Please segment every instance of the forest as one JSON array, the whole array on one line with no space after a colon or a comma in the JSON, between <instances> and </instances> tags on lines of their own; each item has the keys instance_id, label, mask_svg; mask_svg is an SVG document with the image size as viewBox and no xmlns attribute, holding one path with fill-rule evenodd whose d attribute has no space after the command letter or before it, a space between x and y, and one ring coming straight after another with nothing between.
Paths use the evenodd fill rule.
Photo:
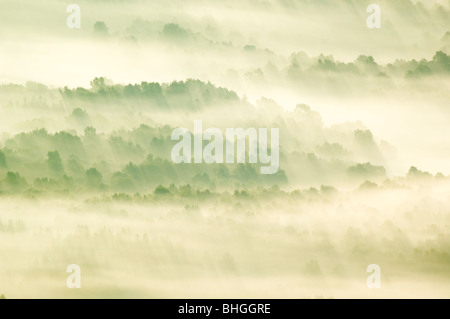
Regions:
<instances>
[{"instance_id":1,"label":"forest","mask_svg":"<svg viewBox=\"0 0 450 319\"><path fill-rule=\"evenodd\" d=\"M0 10L0 299L35 298L450 298L450 155L448 118L450 114L450 3L446 0L380 0L381 28L367 28L367 2L352 0L320 1L300 0L154 1L138 0L94 1L80 0L81 28L70 28L67 23L67 4L58 0L28 1L2 0ZM223 134L222 155L226 155L226 128L267 129L267 148L246 146L234 161L195 158L196 121L201 121L204 134L209 127ZM178 128L192 138L190 158L174 160L172 154L180 140L171 138ZM261 154L279 150L275 174L261 174ZM381 289L367 286L368 265L377 265L381 271ZM81 268L81 288L67 286L69 264ZM272 132L278 132L278 149L271 142Z\"/></svg>"}]
</instances>

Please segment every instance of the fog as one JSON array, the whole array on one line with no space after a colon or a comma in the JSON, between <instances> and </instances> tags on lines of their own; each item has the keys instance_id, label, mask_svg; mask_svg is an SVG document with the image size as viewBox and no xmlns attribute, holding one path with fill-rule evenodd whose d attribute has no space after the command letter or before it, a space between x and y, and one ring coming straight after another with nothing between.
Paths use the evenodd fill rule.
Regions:
<instances>
[{"instance_id":1,"label":"fog","mask_svg":"<svg viewBox=\"0 0 450 319\"><path fill-rule=\"evenodd\" d=\"M67 2L54 0L34 1L0 0L0 294L10 298L62 297L67 298L255 297L322 298L449 297L449 245L450 129L448 125L450 94L450 1L377 1L381 9L381 29L369 29L366 24L368 1L253 0L239 1L77 1L81 9L81 28L68 28ZM276 174L260 175L260 164L175 164L171 157L173 130L179 127L194 131L194 120L203 120L203 128L279 128L280 164ZM68 289L65 284L68 264L81 265L83 289ZM382 289L368 289L366 267L374 263L382 268Z\"/></svg>"},{"instance_id":2,"label":"fog","mask_svg":"<svg viewBox=\"0 0 450 319\"><path fill-rule=\"evenodd\" d=\"M450 224L447 199L448 183L440 183L432 187L385 188L378 190L362 190L349 193L330 194L306 190L294 193L275 191L245 194L215 194L208 197L191 198L168 195L156 195L145 198L117 198L104 197L87 201L70 198L31 200L3 199L0 231L2 256L8 256L0 265L2 288L10 298L24 297L91 298L163 298L168 297L191 298L207 297L314 298L390 298L449 297L448 253ZM82 270L82 289L68 290L64 284L65 268L75 260ZM373 291L366 286L366 266L375 262L383 269L382 289Z\"/></svg>"}]
</instances>

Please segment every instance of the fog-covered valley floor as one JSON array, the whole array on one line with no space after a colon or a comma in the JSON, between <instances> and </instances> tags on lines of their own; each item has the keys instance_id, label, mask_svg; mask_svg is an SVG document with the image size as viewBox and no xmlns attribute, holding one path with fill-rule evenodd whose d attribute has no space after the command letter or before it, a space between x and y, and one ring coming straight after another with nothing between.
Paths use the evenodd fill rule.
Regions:
<instances>
[{"instance_id":1,"label":"fog-covered valley floor","mask_svg":"<svg viewBox=\"0 0 450 319\"><path fill-rule=\"evenodd\" d=\"M327 298L447 298L449 294L449 247L450 218L448 212L448 182L439 182L432 189L423 187L390 188L333 194L308 190L292 193L270 190L251 193L246 195L224 193L192 198L169 195L152 195L145 197L129 197L63 198L32 199L2 198L1 205L2 214L0 230L2 261L0 265L2 288L10 298L26 297L87 298L95 297L114 298ZM75 262L82 268L82 289L69 289L65 286L66 266ZM375 262L382 270L382 289L368 289L366 267Z\"/></svg>"},{"instance_id":2,"label":"fog-covered valley floor","mask_svg":"<svg viewBox=\"0 0 450 319\"><path fill-rule=\"evenodd\" d=\"M256 1L80 1L81 28L68 28L67 2L55 0L34 1L0 0L0 298L25 298L450 298L450 108L450 3L446 1L380 1L382 28L370 30L366 25L368 1L336 1L278 0ZM176 163L171 153L177 143L171 136L178 127L194 133L194 121L202 120L203 129L252 128L279 128L279 162L275 174L261 174L262 163ZM81 270L81 288L69 289L67 266L78 265ZM379 265L381 288L370 287L368 265ZM250 158L250 145L246 145L246 159ZM272 161L275 149L271 143Z\"/></svg>"}]
</instances>

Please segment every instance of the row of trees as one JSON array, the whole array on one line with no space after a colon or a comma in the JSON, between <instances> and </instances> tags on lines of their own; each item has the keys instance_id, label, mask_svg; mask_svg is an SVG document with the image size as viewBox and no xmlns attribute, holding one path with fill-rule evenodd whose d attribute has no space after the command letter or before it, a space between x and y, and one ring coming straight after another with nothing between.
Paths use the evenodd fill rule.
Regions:
<instances>
[{"instance_id":1,"label":"row of trees","mask_svg":"<svg viewBox=\"0 0 450 319\"><path fill-rule=\"evenodd\" d=\"M124 85L114 84L109 80L103 77L99 77L91 80L91 88L87 89L79 87L75 89L70 89L66 87L60 90L64 102L70 105L80 101L93 107L98 107L104 103L109 103L109 106L114 105L127 103L127 101L133 101L133 103L145 103L148 107L160 108L165 110L170 109L178 109L194 110L225 103L230 104L240 102L239 98L235 92L206 83L199 80L189 79L185 81L176 81L166 84L143 82L139 84L132 84Z\"/></svg>"},{"instance_id":2,"label":"row of trees","mask_svg":"<svg viewBox=\"0 0 450 319\"><path fill-rule=\"evenodd\" d=\"M442 51L437 51L431 60L423 59L418 61L414 59L412 60L396 60L395 62L384 65L378 64L372 56L361 55L353 62L346 63L338 61L331 55L327 56L322 54L317 57L310 57L302 52L292 54L290 60L290 65L287 70L287 74L292 77L300 76L305 73L322 72L336 73L341 74L345 73L357 75L388 76L398 77L403 76L410 78L427 75L438 74L450 75L450 56Z\"/></svg>"}]
</instances>

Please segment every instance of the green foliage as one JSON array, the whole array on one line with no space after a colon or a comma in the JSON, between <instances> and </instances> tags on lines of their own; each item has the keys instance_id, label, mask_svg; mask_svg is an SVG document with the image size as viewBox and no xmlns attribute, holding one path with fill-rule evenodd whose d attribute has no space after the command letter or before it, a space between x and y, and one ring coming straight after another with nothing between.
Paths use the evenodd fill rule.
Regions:
<instances>
[{"instance_id":1,"label":"green foliage","mask_svg":"<svg viewBox=\"0 0 450 319\"><path fill-rule=\"evenodd\" d=\"M352 187L358 187L363 181L385 176L385 169L368 163L382 163L384 158L372 133L358 124L345 124L331 128L325 127L320 114L307 105L299 104L294 111L286 112L274 102L267 99L258 102L258 110L246 101L240 100L236 93L198 80L175 81L170 83L156 83L142 82L138 84L115 85L103 76L92 79L90 89L77 88L60 90L66 109L72 110L70 116L64 118L75 130L50 133L44 129L18 134L7 139L0 154L0 167L8 166L8 170L18 172L23 180L33 181L34 191L108 191L120 193L142 192L156 195L155 190L159 185L174 185L175 191L169 190L173 196L196 196L200 191L206 199L209 195L206 191L242 188L246 190L257 186L318 185L332 185L343 180L353 183ZM144 123L130 129L122 128L116 131L105 130L103 124L97 120L99 114L118 116L130 112L133 116L152 113L155 109L162 118L176 112L194 110L200 114L225 109L232 114L234 105L239 106L239 111L258 114L264 121L257 123L264 127L279 127L283 141L280 156L280 168L276 174L263 176L260 172L261 164L175 164L171 158L171 150L175 142L170 139L174 127L155 123L144 118ZM372 57L359 57L355 63L359 68L377 65ZM342 65L332 57L320 56L322 67L330 63L338 70ZM248 117L238 120L241 127L255 127L256 118ZM299 64L312 59L301 52L292 56ZM13 184L2 181L2 191L13 192ZM445 63L446 59L441 53L433 63ZM326 188L317 191L318 196L333 192ZM177 189L179 185L191 185L191 191ZM216 103L222 107L216 110L211 109ZM102 128L99 134L94 124ZM15 187L20 193L24 189ZM89 114L97 114L90 118Z\"/></svg>"},{"instance_id":2,"label":"green foliage","mask_svg":"<svg viewBox=\"0 0 450 319\"><path fill-rule=\"evenodd\" d=\"M450 56L445 53L442 51L437 51L432 60L435 65L437 69L446 72L450 72Z\"/></svg>"},{"instance_id":3,"label":"green foliage","mask_svg":"<svg viewBox=\"0 0 450 319\"><path fill-rule=\"evenodd\" d=\"M86 180L86 185L90 188L98 188L102 187L103 179L103 177L101 173L95 168L91 168L87 170L85 174Z\"/></svg>"},{"instance_id":4,"label":"green foliage","mask_svg":"<svg viewBox=\"0 0 450 319\"><path fill-rule=\"evenodd\" d=\"M91 87L94 92L97 92L106 89L107 87L106 81L104 77L99 77L101 78L95 77L90 83Z\"/></svg>"},{"instance_id":5,"label":"green foliage","mask_svg":"<svg viewBox=\"0 0 450 319\"><path fill-rule=\"evenodd\" d=\"M361 55L357 58L356 62L360 64L374 66L378 65L377 64L372 56L369 56Z\"/></svg>"},{"instance_id":6,"label":"green foliage","mask_svg":"<svg viewBox=\"0 0 450 319\"><path fill-rule=\"evenodd\" d=\"M96 129L93 127L89 126L85 128L84 133L85 137L92 138L96 137Z\"/></svg>"},{"instance_id":7,"label":"green foliage","mask_svg":"<svg viewBox=\"0 0 450 319\"><path fill-rule=\"evenodd\" d=\"M246 181L248 182L255 181L259 180L260 176L258 169L254 166L249 164L238 164L235 169L234 168L233 174L235 178L241 181Z\"/></svg>"},{"instance_id":8,"label":"green foliage","mask_svg":"<svg viewBox=\"0 0 450 319\"><path fill-rule=\"evenodd\" d=\"M433 57L434 58L430 61L423 59L419 62L414 60L410 62L406 63L408 65L408 69L405 75L406 78L419 78L423 76L431 75L436 74L450 74L450 56L445 53L446 52L441 51L437 51Z\"/></svg>"},{"instance_id":9,"label":"green foliage","mask_svg":"<svg viewBox=\"0 0 450 319\"><path fill-rule=\"evenodd\" d=\"M0 299L6 299L6 298L3 293L0 297Z\"/></svg>"},{"instance_id":10,"label":"green foliage","mask_svg":"<svg viewBox=\"0 0 450 319\"><path fill-rule=\"evenodd\" d=\"M8 190L13 191L21 191L25 189L28 185L26 181L23 177L21 177L19 173L15 172L12 172L8 171L5 178L2 183L7 187Z\"/></svg>"},{"instance_id":11,"label":"green foliage","mask_svg":"<svg viewBox=\"0 0 450 319\"><path fill-rule=\"evenodd\" d=\"M419 64L414 70L410 70L406 73L406 77L409 78L419 78L419 77L432 74L432 70L431 69L428 65L424 64Z\"/></svg>"},{"instance_id":12,"label":"green foliage","mask_svg":"<svg viewBox=\"0 0 450 319\"><path fill-rule=\"evenodd\" d=\"M326 56L322 54L314 58L309 57L302 52L291 54L291 63L287 69L286 74L291 80L302 80L307 76L313 74L323 74L329 78L333 74L340 74L345 73L354 74L360 76L374 76L388 78L391 76L402 75L409 79L419 79L424 76L436 74L450 74L450 56L443 51L437 51L431 60L422 59L421 61L412 60L408 61L402 60L398 60L391 64L385 65L379 65L372 56L360 55L354 62L344 63L336 60L332 55ZM450 47L449 33L447 33L442 40L446 48Z\"/></svg>"},{"instance_id":13,"label":"green foliage","mask_svg":"<svg viewBox=\"0 0 450 319\"><path fill-rule=\"evenodd\" d=\"M67 169L68 172L72 175L77 177L81 177L85 172L85 170L78 157L74 155L70 155L66 165Z\"/></svg>"},{"instance_id":14,"label":"green foliage","mask_svg":"<svg viewBox=\"0 0 450 319\"><path fill-rule=\"evenodd\" d=\"M168 23L170 24L166 24L163 26L162 35L170 39L179 40L183 40L187 39L190 35L190 32L186 29L183 28L177 24L173 23Z\"/></svg>"},{"instance_id":15,"label":"green foliage","mask_svg":"<svg viewBox=\"0 0 450 319\"><path fill-rule=\"evenodd\" d=\"M143 155L144 153L143 149L139 145L133 144L135 143L124 141L123 137L117 136L113 136L109 138L109 143L113 151L117 153L118 154L124 154L135 155L138 157Z\"/></svg>"},{"instance_id":16,"label":"green foliage","mask_svg":"<svg viewBox=\"0 0 450 319\"><path fill-rule=\"evenodd\" d=\"M63 166L62 161L60 155L58 151L54 151L52 152L48 152L47 157L47 163L50 171L54 173L59 174L63 172Z\"/></svg>"},{"instance_id":17,"label":"green foliage","mask_svg":"<svg viewBox=\"0 0 450 319\"><path fill-rule=\"evenodd\" d=\"M122 193L117 194L117 193L112 195L112 199L118 201L131 201L132 199L132 197L130 195Z\"/></svg>"},{"instance_id":18,"label":"green foliage","mask_svg":"<svg viewBox=\"0 0 450 319\"><path fill-rule=\"evenodd\" d=\"M372 165L371 163L364 163L362 164L358 164L354 166L349 167L347 170L350 176L355 177L361 178L380 177L385 177L386 175L386 171L385 167Z\"/></svg>"},{"instance_id":19,"label":"green foliage","mask_svg":"<svg viewBox=\"0 0 450 319\"><path fill-rule=\"evenodd\" d=\"M72 112L72 116L79 119L84 120L88 118L86 111L79 108L75 108Z\"/></svg>"},{"instance_id":20,"label":"green foliage","mask_svg":"<svg viewBox=\"0 0 450 319\"><path fill-rule=\"evenodd\" d=\"M6 168L7 166L6 157L5 153L1 150L0 151L0 168Z\"/></svg>"},{"instance_id":21,"label":"green foliage","mask_svg":"<svg viewBox=\"0 0 450 319\"><path fill-rule=\"evenodd\" d=\"M41 158L48 155L48 150L51 149L58 150L59 153L63 155L78 154L82 154L84 153L82 141L79 137L70 133L62 131L54 134L49 134L45 128L26 133L21 133L6 141L4 146L13 151L19 151L20 155L28 159Z\"/></svg>"},{"instance_id":22,"label":"green foliage","mask_svg":"<svg viewBox=\"0 0 450 319\"><path fill-rule=\"evenodd\" d=\"M135 185L129 176L125 173L119 172L117 172L112 175L111 180L111 184L113 188L118 190L125 191L131 191L136 189Z\"/></svg>"},{"instance_id":23,"label":"green foliage","mask_svg":"<svg viewBox=\"0 0 450 319\"><path fill-rule=\"evenodd\" d=\"M96 36L103 37L108 36L109 32L108 28L104 22L102 21L96 21L93 27L94 33Z\"/></svg>"},{"instance_id":24,"label":"green foliage","mask_svg":"<svg viewBox=\"0 0 450 319\"><path fill-rule=\"evenodd\" d=\"M244 47L244 51L251 52L255 52L257 49L255 45L245 45Z\"/></svg>"},{"instance_id":25,"label":"green foliage","mask_svg":"<svg viewBox=\"0 0 450 319\"><path fill-rule=\"evenodd\" d=\"M378 185L377 184L370 181L365 181L364 183L360 185L359 189L362 190L373 190L378 188Z\"/></svg>"},{"instance_id":26,"label":"green foliage","mask_svg":"<svg viewBox=\"0 0 450 319\"><path fill-rule=\"evenodd\" d=\"M249 192L245 190L239 191L240 190L235 190L234 192L234 196L237 197L244 198L248 198L250 197Z\"/></svg>"},{"instance_id":27,"label":"green foliage","mask_svg":"<svg viewBox=\"0 0 450 319\"><path fill-rule=\"evenodd\" d=\"M337 71L337 67L333 57L328 57L321 55L318 60L317 63L316 68L317 70L326 71Z\"/></svg>"},{"instance_id":28,"label":"green foliage","mask_svg":"<svg viewBox=\"0 0 450 319\"><path fill-rule=\"evenodd\" d=\"M407 176L411 178L431 178L432 176L433 175L427 172L422 171L413 166L413 167L410 168L408 173Z\"/></svg>"},{"instance_id":29,"label":"green foliage","mask_svg":"<svg viewBox=\"0 0 450 319\"><path fill-rule=\"evenodd\" d=\"M370 146L374 144L373 135L371 131L369 130L357 130L354 132L355 138L355 142L360 145L365 146Z\"/></svg>"},{"instance_id":30,"label":"green foliage","mask_svg":"<svg viewBox=\"0 0 450 319\"><path fill-rule=\"evenodd\" d=\"M206 173L200 174L202 173L198 173L192 178L192 182L197 185L210 186L212 185L212 182L208 174Z\"/></svg>"},{"instance_id":31,"label":"green foliage","mask_svg":"<svg viewBox=\"0 0 450 319\"><path fill-rule=\"evenodd\" d=\"M192 189L191 185L187 184L188 185L183 185L179 187L179 195L183 197L191 197L193 195L192 190Z\"/></svg>"},{"instance_id":32,"label":"green foliage","mask_svg":"<svg viewBox=\"0 0 450 319\"><path fill-rule=\"evenodd\" d=\"M129 96L133 96L135 94L129 94L132 93L141 94L147 97L153 98L157 100L163 100L164 96L163 95L163 90L160 84L158 83L150 83L143 81L140 86L136 85L132 88L134 88L134 92L128 92L124 89L124 94ZM130 87L128 85L125 89Z\"/></svg>"},{"instance_id":33,"label":"green foliage","mask_svg":"<svg viewBox=\"0 0 450 319\"><path fill-rule=\"evenodd\" d=\"M166 188L161 185L160 185L154 190L154 194L157 195L165 195L170 194L170 193L169 189Z\"/></svg>"},{"instance_id":34,"label":"green foliage","mask_svg":"<svg viewBox=\"0 0 450 319\"><path fill-rule=\"evenodd\" d=\"M334 187L333 186L321 185L321 186L320 190L322 194L328 195L332 195L337 193L337 189Z\"/></svg>"},{"instance_id":35,"label":"green foliage","mask_svg":"<svg viewBox=\"0 0 450 319\"><path fill-rule=\"evenodd\" d=\"M75 187L74 186L75 183L73 178L66 175L63 175L57 179L53 179L46 177L38 178L34 180L33 185L36 189L43 190L51 190L55 191L66 190L71 190Z\"/></svg>"},{"instance_id":36,"label":"green foliage","mask_svg":"<svg viewBox=\"0 0 450 319\"><path fill-rule=\"evenodd\" d=\"M92 105L98 109L100 102L108 102L108 111L115 105L121 105L126 102L131 101L146 108L161 109L161 108L184 109L200 109L207 106L232 102L239 103L239 99L236 93L223 88L216 87L210 83L206 83L198 80L189 79L185 81L175 81L171 83L162 85L158 83L141 82L141 84L129 85L113 85L111 81L102 77L91 80L91 89L77 88L72 90L67 87L60 91L64 100L70 104L73 102L78 105L77 100L81 100Z\"/></svg>"}]
</instances>

